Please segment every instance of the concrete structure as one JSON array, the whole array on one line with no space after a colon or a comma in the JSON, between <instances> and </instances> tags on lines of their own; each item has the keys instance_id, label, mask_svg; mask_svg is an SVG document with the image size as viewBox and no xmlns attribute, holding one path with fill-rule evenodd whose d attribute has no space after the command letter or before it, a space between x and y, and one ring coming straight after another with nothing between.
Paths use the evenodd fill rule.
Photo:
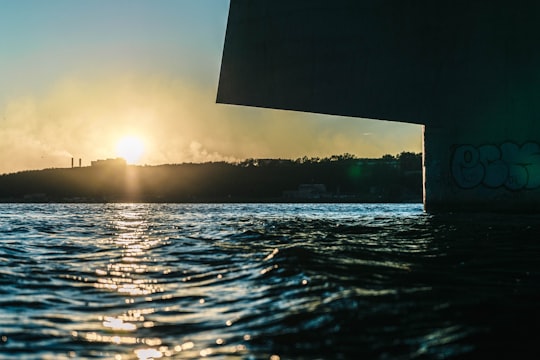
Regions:
<instances>
[{"instance_id":1,"label":"concrete structure","mask_svg":"<svg viewBox=\"0 0 540 360\"><path fill-rule=\"evenodd\" d=\"M217 101L223 103L303 111L424 124L424 202L427 210L453 210L457 209L517 211L540 211L540 25L540 2L531 0L513 1L492 0L414 1L385 0L231 0Z\"/></svg>"},{"instance_id":2,"label":"concrete structure","mask_svg":"<svg viewBox=\"0 0 540 360\"><path fill-rule=\"evenodd\" d=\"M303 200L311 200L328 199L332 196L327 190L325 184L300 184L297 190L291 190L283 192L283 197L288 198Z\"/></svg>"},{"instance_id":3,"label":"concrete structure","mask_svg":"<svg viewBox=\"0 0 540 360\"><path fill-rule=\"evenodd\" d=\"M113 159L106 159L91 161L91 165L92 167L111 168L124 168L128 165L127 164L126 160L122 158L117 158Z\"/></svg>"}]
</instances>

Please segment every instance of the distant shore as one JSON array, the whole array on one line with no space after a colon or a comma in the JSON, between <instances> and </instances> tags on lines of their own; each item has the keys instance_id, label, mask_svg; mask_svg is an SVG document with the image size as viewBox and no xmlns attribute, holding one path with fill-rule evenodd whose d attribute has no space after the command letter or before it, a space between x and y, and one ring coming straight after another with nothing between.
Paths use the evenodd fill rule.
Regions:
<instances>
[{"instance_id":1,"label":"distant shore","mask_svg":"<svg viewBox=\"0 0 540 360\"><path fill-rule=\"evenodd\" d=\"M348 154L322 159L312 159L304 158L296 160L270 159L251 159L238 163L214 162L210 163L149 166L132 166L116 159L97 161L92 166L30 171L0 175L0 203L116 203L126 202L141 203L417 203L422 201L421 154L403 153L394 157L388 155L379 159L360 159Z\"/></svg>"},{"instance_id":2,"label":"distant shore","mask_svg":"<svg viewBox=\"0 0 540 360\"><path fill-rule=\"evenodd\" d=\"M254 204L258 203L265 204L308 204L357 203L372 204L397 203L409 204L422 203L422 198L415 198L396 200L377 200L354 197L356 198L338 199L331 199L317 200L313 199L297 200L291 200L282 198L262 199L206 199L186 201L146 200L148 199L119 199L115 200L103 199L30 199L8 199L4 198L0 199L0 203L5 204L32 203L41 204L45 203L58 204L94 204L123 203L176 204L222 204L249 203Z\"/></svg>"}]
</instances>

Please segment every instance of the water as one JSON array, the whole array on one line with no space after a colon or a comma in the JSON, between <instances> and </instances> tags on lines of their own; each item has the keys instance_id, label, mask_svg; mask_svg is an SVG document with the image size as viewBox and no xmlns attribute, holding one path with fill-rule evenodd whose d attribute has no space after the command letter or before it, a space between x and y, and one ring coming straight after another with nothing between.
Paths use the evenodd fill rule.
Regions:
<instances>
[{"instance_id":1,"label":"water","mask_svg":"<svg viewBox=\"0 0 540 360\"><path fill-rule=\"evenodd\" d=\"M540 218L532 216L484 215L426 215L418 205L305 204L4 204L0 206L0 359L148 359L152 358L281 359L392 359L538 356L540 308Z\"/></svg>"}]
</instances>

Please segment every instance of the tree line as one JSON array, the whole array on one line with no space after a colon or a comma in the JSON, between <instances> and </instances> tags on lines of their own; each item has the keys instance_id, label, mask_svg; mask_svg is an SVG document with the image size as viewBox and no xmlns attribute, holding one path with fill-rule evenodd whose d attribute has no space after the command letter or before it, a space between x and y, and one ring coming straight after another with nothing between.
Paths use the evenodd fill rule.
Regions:
<instances>
[{"instance_id":1,"label":"tree line","mask_svg":"<svg viewBox=\"0 0 540 360\"><path fill-rule=\"evenodd\" d=\"M311 158L305 157L294 160L282 159L248 159L235 163L223 162L189 163L152 166L141 166L121 165L117 162L104 162L99 166L29 171L0 175L0 201L11 202L200 202L336 201L389 202L422 201L422 154L404 152L395 156L387 155L377 159L363 159L350 154L336 155L325 158Z\"/></svg>"}]
</instances>

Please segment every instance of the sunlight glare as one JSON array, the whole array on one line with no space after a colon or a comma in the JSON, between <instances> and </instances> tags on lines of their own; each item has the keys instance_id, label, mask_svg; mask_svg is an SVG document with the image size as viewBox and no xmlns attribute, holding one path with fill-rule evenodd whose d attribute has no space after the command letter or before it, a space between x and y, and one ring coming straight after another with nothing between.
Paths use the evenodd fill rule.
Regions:
<instances>
[{"instance_id":1,"label":"sunlight glare","mask_svg":"<svg viewBox=\"0 0 540 360\"><path fill-rule=\"evenodd\" d=\"M126 162L132 164L137 163L140 159L144 152L144 145L143 141L139 138L134 136L125 136L118 141L116 147L116 155L126 160Z\"/></svg>"}]
</instances>

